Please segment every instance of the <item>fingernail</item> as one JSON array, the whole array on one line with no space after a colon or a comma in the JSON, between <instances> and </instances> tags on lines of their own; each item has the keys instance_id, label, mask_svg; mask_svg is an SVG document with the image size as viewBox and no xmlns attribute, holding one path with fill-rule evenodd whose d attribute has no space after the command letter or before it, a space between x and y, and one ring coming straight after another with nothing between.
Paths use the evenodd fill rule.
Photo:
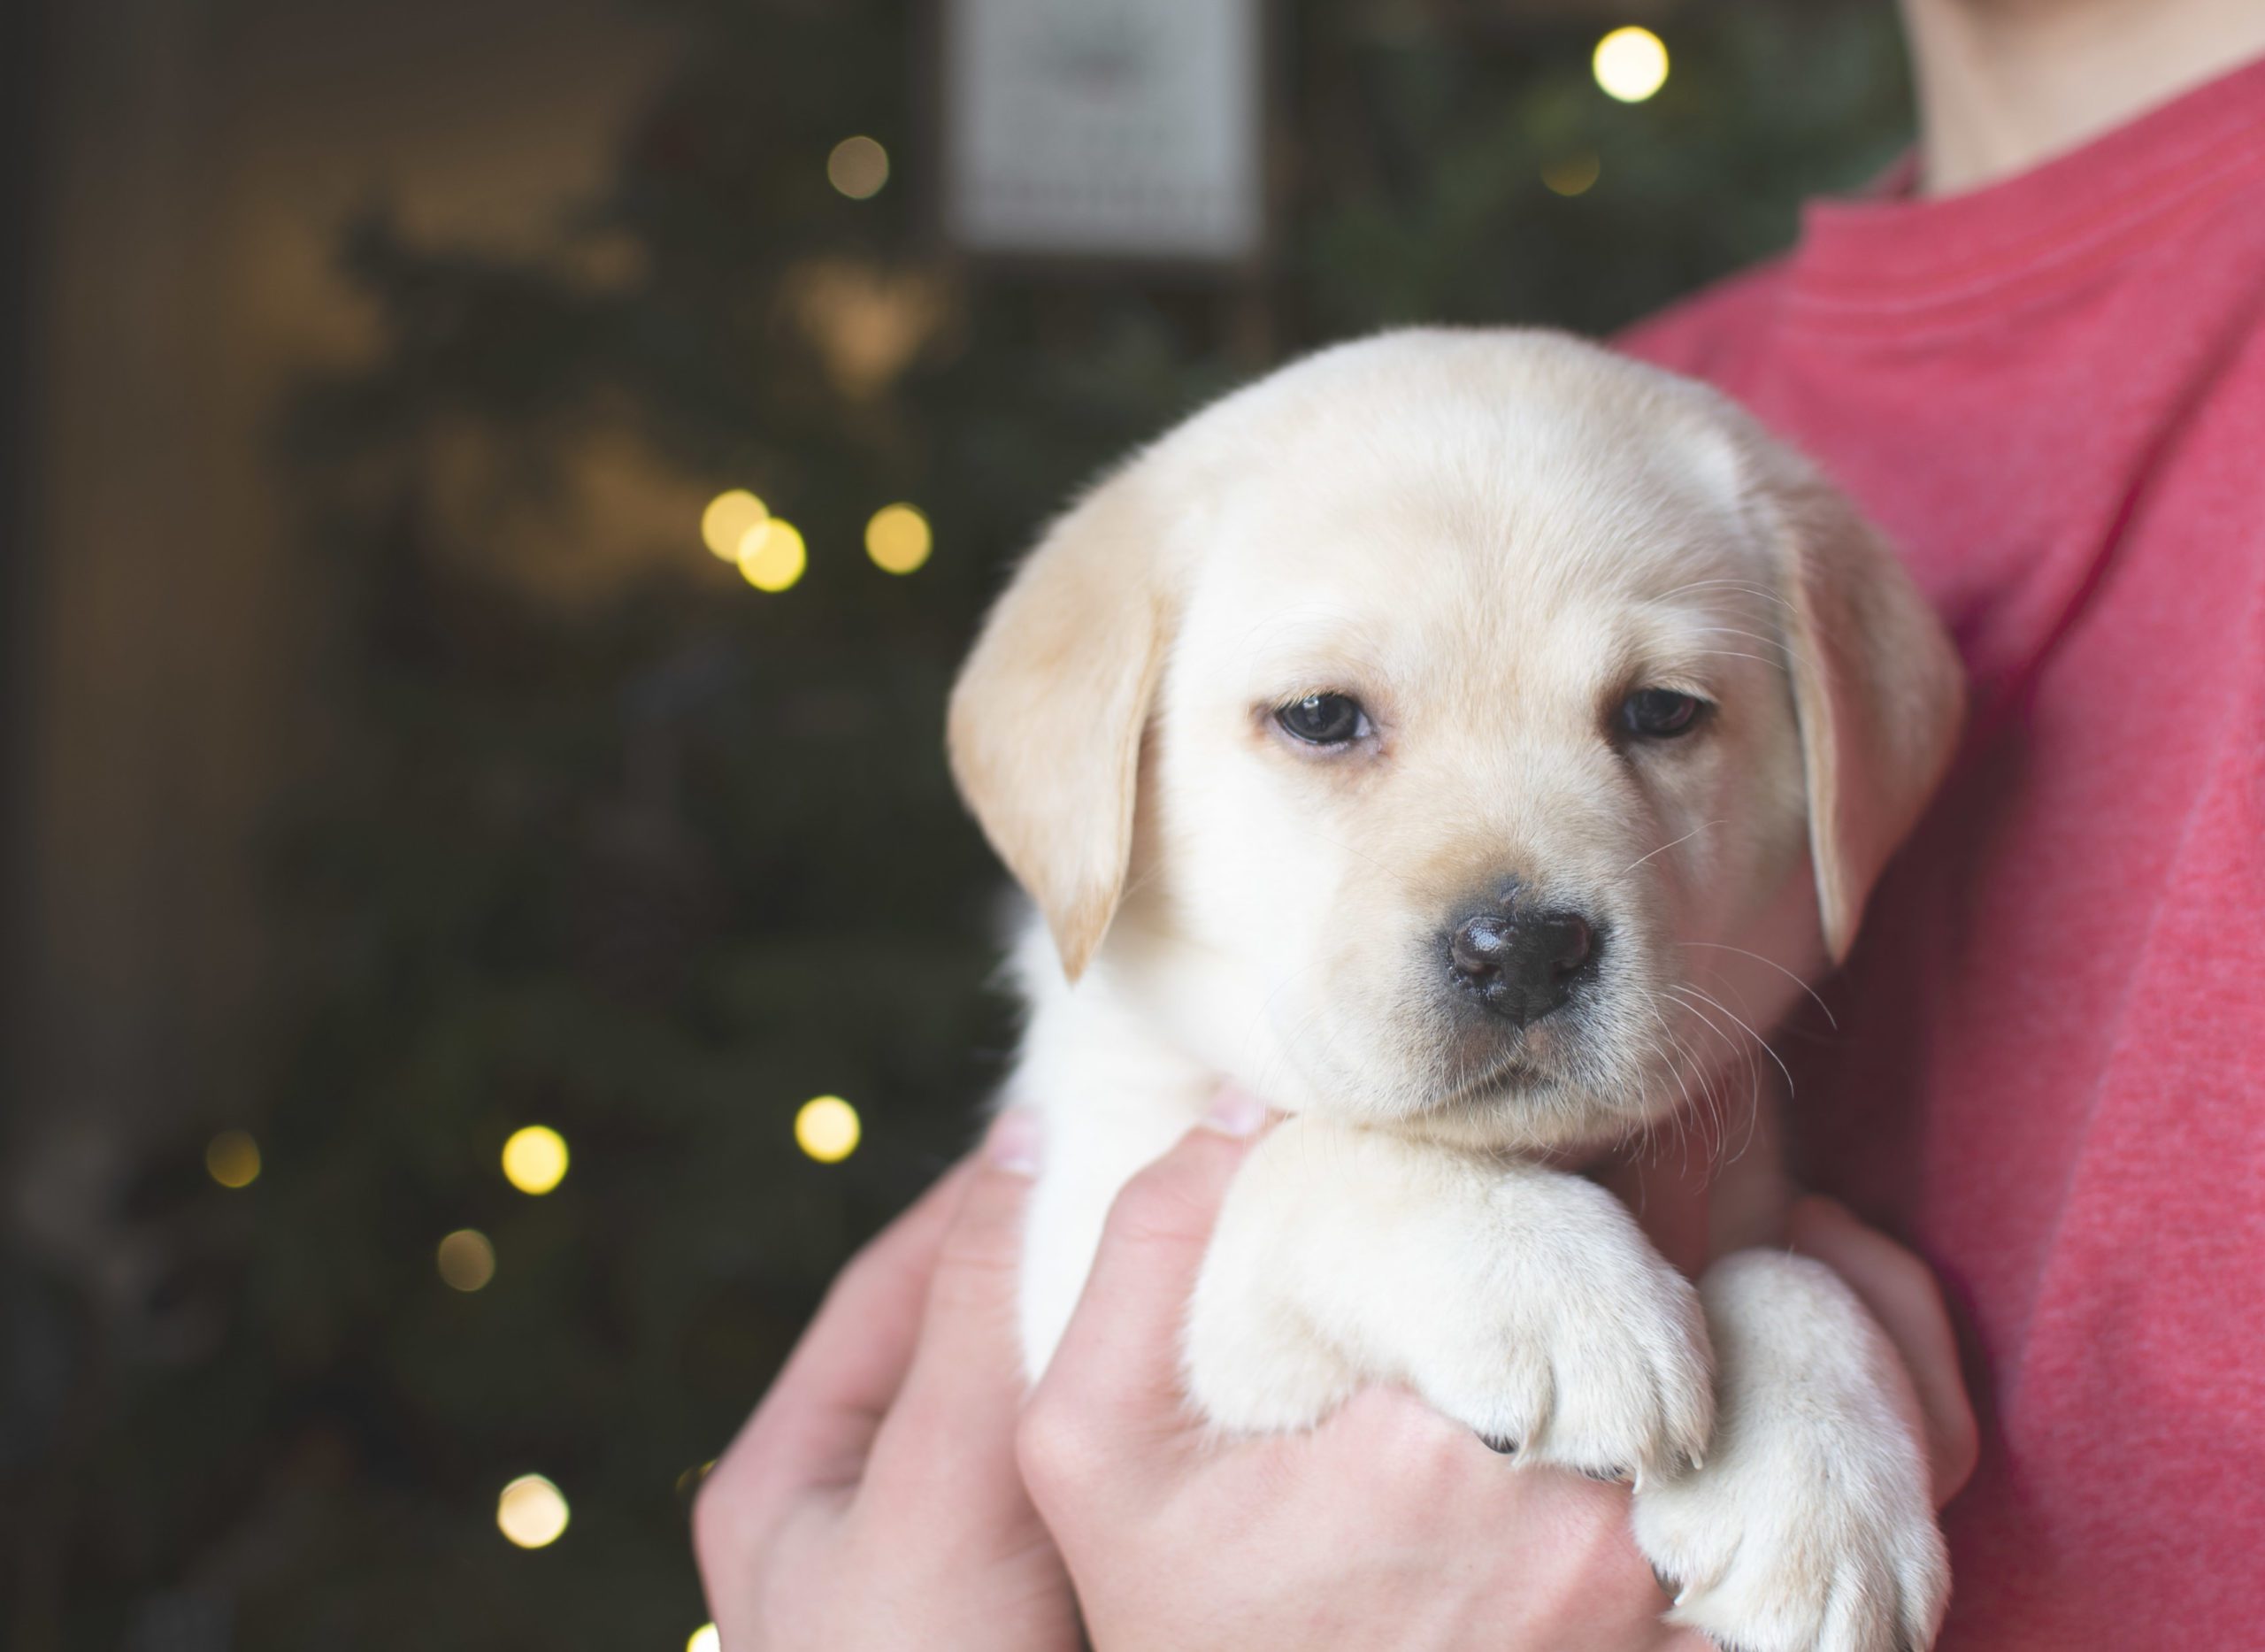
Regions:
<instances>
[{"instance_id":1,"label":"fingernail","mask_svg":"<svg viewBox=\"0 0 2265 1652\"><path fill-rule=\"evenodd\" d=\"M994 1120L987 1135L983 1149L988 1161L997 1167L1022 1176L1035 1175L1040 1168L1043 1135L1042 1121L1028 1108L1014 1108L1004 1111Z\"/></svg>"},{"instance_id":2,"label":"fingernail","mask_svg":"<svg viewBox=\"0 0 2265 1652\"><path fill-rule=\"evenodd\" d=\"M1206 1126L1219 1133L1236 1138L1254 1136L1264 1125L1268 1112L1263 1102L1232 1083L1222 1086L1215 1095L1204 1122Z\"/></svg>"}]
</instances>

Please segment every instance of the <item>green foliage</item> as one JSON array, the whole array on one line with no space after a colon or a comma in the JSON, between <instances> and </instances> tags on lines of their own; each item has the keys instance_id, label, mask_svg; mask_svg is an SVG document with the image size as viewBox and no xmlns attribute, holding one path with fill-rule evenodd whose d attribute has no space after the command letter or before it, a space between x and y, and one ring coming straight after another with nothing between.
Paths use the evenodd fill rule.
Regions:
<instances>
[{"instance_id":1,"label":"green foliage","mask_svg":"<svg viewBox=\"0 0 2265 1652\"><path fill-rule=\"evenodd\" d=\"M1290 8L1281 81L1286 193L1271 267L1247 287L945 270L919 206L936 184L922 133L910 0L680 0L683 60L623 144L613 185L537 260L415 244L380 215L351 228L344 265L380 316L384 349L366 372L308 389L284 449L335 599L316 703L325 750L280 850L276 909L292 949L296 1034L259 1126L267 1173L239 1200L227 1331L190 1369L142 1367L89 1505L132 1510L129 1533L76 1531L87 1644L111 1643L136 1592L191 1586L234 1599L237 1644L256 1648L675 1648L701 1619L678 1479L728 1440L842 1258L961 1148L1011 1035L1009 1009L987 987L999 876L953 800L939 751L941 695L1003 562L1085 474L1275 355L1390 321L1535 321L1605 330L1789 240L1800 195L1857 183L1894 152L1904 120L1901 70L1886 9L1757 3L1670 12L1674 75L1651 104L1611 104L1588 80L1595 25L1516 26L1517 7L1340 1ZM618 428L706 487L753 486L809 534L809 576L776 597L719 579L685 520L681 559L592 605L539 601L482 560L483 517L452 502L441 472L468 440L498 455L498 511L558 510L582 439ZM823 259L936 280L935 335L868 395L847 391L795 304ZM495 1491L530 1469L565 1488L574 1523L554 1548L522 1554L495 1532ZM930 512L940 548L927 569L898 580L856 553L864 514L901 497ZM566 1134L574 1168L548 1198L514 1193L496 1172L503 1137L534 1120ZM866 1146L833 1168L795 1151L795 1107L828 1090L859 1105ZM879 197L854 204L826 186L827 149L853 131L879 137L898 169ZM477 1295L441 1284L433 1247L464 1225L493 1236L500 1271ZM1543 188L1541 171L1593 152L1599 181L1573 199Z\"/></svg>"}]
</instances>

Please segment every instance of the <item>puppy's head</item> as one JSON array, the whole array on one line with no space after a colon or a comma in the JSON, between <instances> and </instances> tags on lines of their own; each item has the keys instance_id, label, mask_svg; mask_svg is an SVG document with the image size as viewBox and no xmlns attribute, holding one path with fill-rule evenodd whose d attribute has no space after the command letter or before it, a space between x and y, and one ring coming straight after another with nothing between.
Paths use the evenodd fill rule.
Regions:
<instances>
[{"instance_id":1,"label":"puppy's head","mask_svg":"<svg viewBox=\"0 0 2265 1652\"><path fill-rule=\"evenodd\" d=\"M1315 356L1211 407L1123 466L1054 526L994 610L955 691L949 726L955 775L990 839L1044 914L1068 978L1099 970L1186 1050L1284 1104L1532 1148L1598 1139L1657 1115L1731 1062L1746 1060L1803 974L1847 952L1873 880L1931 791L1956 734L1962 689L1948 643L1892 556L1838 494L1731 406L1702 388L1551 334L1419 332L1389 335Z\"/></svg>"}]
</instances>

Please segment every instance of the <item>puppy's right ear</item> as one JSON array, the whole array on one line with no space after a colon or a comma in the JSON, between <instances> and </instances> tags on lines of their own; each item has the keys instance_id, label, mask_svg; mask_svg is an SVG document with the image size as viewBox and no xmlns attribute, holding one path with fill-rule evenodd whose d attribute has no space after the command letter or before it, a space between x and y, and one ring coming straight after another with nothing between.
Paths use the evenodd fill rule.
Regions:
<instances>
[{"instance_id":1,"label":"puppy's right ear","mask_svg":"<svg viewBox=\"0 0 2265 1652\"><path fill-rule=\"evenodd\" d=\"M951 695L947 741L955 781L990 843L1036 903L1050 928L1066 976L1077 980L1107 931L1123 893L1131 853L1140 747L1163 657L1167 626L1159 565L1163 525L1138 463L1108 478L1048 530L990 613Z\"/></svg>"}]
</instances>

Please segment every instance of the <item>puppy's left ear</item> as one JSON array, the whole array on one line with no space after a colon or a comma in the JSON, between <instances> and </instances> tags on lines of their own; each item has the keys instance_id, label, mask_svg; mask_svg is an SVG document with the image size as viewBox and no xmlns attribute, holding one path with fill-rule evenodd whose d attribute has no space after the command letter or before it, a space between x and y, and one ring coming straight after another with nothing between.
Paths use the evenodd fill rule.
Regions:
<instances>
[{"instance_id":1,"label":"puppy's left ear","mask_svg":"<svg viewBox=\"0 0 2265 1652\"><path fill-rule=\"evenodd\" d=\"M951 695L947 741L954 779L989 841L1043 913L1069 980L1079 977L1112 920L1123 892L1131 854L1141 743L1164 651L1167 622L1160 568L1166 530L1140 459L1103 480L1047 533L990 613Z\"/></svg>"},{"instance_id":2,"label":"puppy's left ear","mask_svg":"<svg viewBox=\"0 0 2265 1652\"><path fill-rule=\"evenodd\" d=\"M1869 895L1887 860L1916 823L1954 756L1964 719L1963 668L1944 628L1884 537L1806 461L1757 432L1748 455L1755 502L1777 543L1784 630L1790 657L1808 791L1810 839L1824 937L1833 964L1846 961Z\"/></svg>"}]
</instances>

